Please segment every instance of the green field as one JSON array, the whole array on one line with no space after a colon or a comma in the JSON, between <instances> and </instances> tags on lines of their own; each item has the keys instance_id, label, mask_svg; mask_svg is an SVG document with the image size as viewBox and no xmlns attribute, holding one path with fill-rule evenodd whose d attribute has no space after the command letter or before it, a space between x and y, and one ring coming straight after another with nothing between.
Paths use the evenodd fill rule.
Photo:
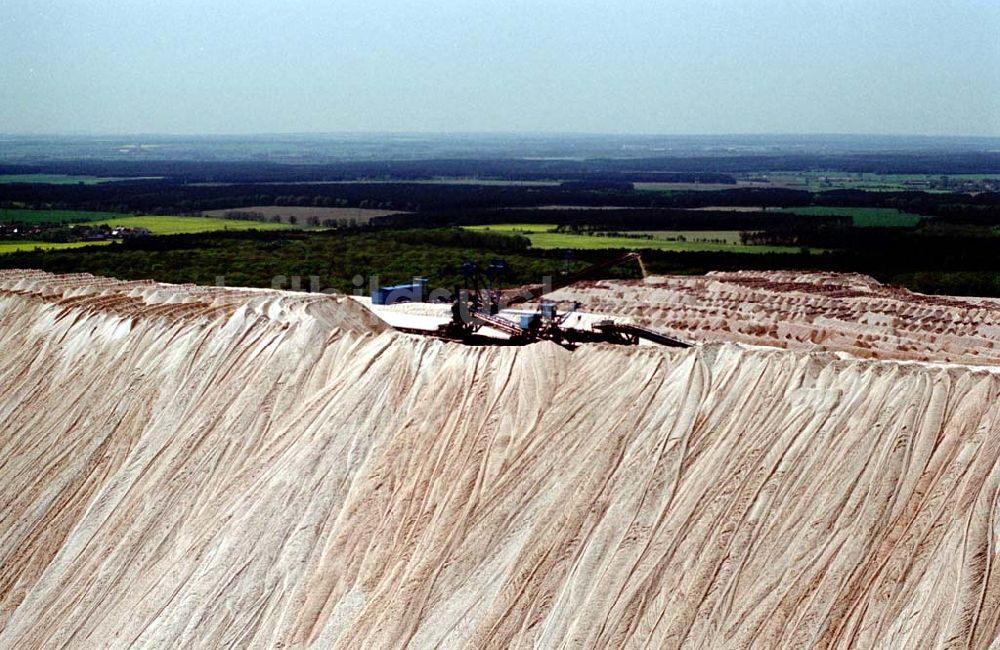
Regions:
<instances>
[{"instance_id":1,"label":"green field","mask_svg":"<svg viewBox=\"0 0 1000 650\"><path fill-rule=\"evenodd\" d=\"M944 192L953 191L955 187L970 182L995 181L1000 177L996 174L948 174L944 175L912 174L892 174L858 173L831 171L816 171L782 172L762 172L737 175L738 181L748 183L759 183L763 181L765 185L812 191L822 191L836 189L853 189L878 192L883 191L894 191L917 190L931 192ZM948 185L942 184L946 177Z\"/></svg>"},{"instance_id":2,"label":"green field","mask_svg":"<svg viewBox=\"0 0 1000 650\"><path fill-rule=\"evenodd\" d=\"M533 247L544 249L631 249L636 250L649 249L666 251L691 252L777 253L797 253L801 251L798 247L776 246L755 246L726 243L715 243L622 237L610 237L550 232L555 226L551 224L492 224L485 226L466 226L468 230L494 232L504 234L521 234L529 239ZM664 236L669 232L679 232L690 233L695 231L663 231ZM721 231L710 231L716 233Z\"/></svg>"},{"instance_id":3,"label":"green field","mask_svg":"<svg viewBox=\"0 0 1000 650\"><path fill-rule=\"evenodd\" d=\"M163 235L201 233L215 231L278 230L290 229L295 227L287 224L222 219L218 218L177 216L133 216L111 215L111 216L84 222L78 225L93 226L104 224L114 227L119 226L131 228L148 228L153 235Z\"/></svg>"},{"instance_id":4,"label":"green field","mask_svg":"<svg viewBox=\"0 0 1000 650\"><path fill-rule=\"evenodd\" d=\"M0 209L0 223L20 222L25 223L71 223L84 226L94 226L104 224L134 228L144 227L149 229L151 233L160 235L194 233L224 230L234 231L287 229L294 227L286 224L190 216L133 216L120 213L60 210Z\"/></svg>"},{"instance_id":5,"label":"green field","mask_svg":"<svg viewBox=\"0 0 1000 650\"><path fill-rule=\"evenodd\" d=\"M60 185L73 185L77 184L90 185L127 180L137 180L137 178L113 177L101 177L89 175L40 174L0 174L0 184L21 183L51 184Z\"/></svg>"},{"instance_id":6,"label":"green field","mask_svg":"<svg viewBox=\"0 0 1000 650\"><path fill-rule=\"evenodd\" d=\"M119 226L131 228L146 228L154 235L194 234L217 231L280 230L292 229L296 227L285 224L232 220L201 217L166 216L131 216L112 213L57 211L8 210L0 212L21 213L29 213L42 212L60 217L39 218L37 222L57 220L75 220L74 225L85 226L98 226L104 224L114 227ZM36 249L54 250L112 243L108 241L59 243L39 241L0 241L0 254ZM29 221L25 217L17 216L14 220ZM79 221L81 215L90 220Z\"/></svg>"},{"instance_id":7,"label":"green field","mask_svg":"<svg viewBox=\"0 0 1000 650\"><path fill-rule=\"evenodd\" d=\"M675 240L682 238L688 242L701 243L710 243L715 244L720 243L736 245L741 245L740 230L710 231L671 230L664 231L628 231L623 234L648 236L660 240Z\"/></svg>"},{"instance_id":8,"label":"green field","mask_svg":"<svg viewBox=\"0 0 1000 650\"><path fill-rule=\"evenodd\" d=\"M16 222L36 224L41 223L54 223L85 222L100 219L112 219L127 216L119 213L68 210L39 210L4 208L0 210L0 223L9 223Z\"/></svg>"},{"instance_id":9,"label":"green field","mask_svg":"<svg viewBox=\"0 0 1000 650\"><path fill-rule=\"evenodd\" d=\"M808 216L852 216L854 227L909 227L914 226L922 219L920 215L898 211L892 208L839 207L835 206L811 206L807 207L779 208L773 211L777 211Z\"/></svg>"},{"instance_id":10,"label":"green field","mask_svg":"<svg viewBox=\"0 0 1000 650\"><path fill-rule=\"evenodd\" d=\"M49 250L67 249L78 248L86 246L97 246L109 244L113 242L109 241L85 242L59 243L36 241L0 241L0 254L10 253L22 251L31 251L36 249Z\"/></svg>"}]
</instances>

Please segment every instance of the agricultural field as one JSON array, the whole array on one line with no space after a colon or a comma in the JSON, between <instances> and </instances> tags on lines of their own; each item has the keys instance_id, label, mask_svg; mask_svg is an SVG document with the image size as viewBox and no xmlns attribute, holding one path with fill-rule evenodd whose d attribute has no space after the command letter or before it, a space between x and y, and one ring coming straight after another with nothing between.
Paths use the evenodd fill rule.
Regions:
<instances>
[{"instance_id":1,"label":"agricultural field","mask_svg":"<svg viewBox=\"0 0 1000 650\"><path fill-rule=\"evenodd\" d=\"M810 206L806 207L769 208L765 212L772 213L779 212L796 214L806 216L851 216L855 227L911 227L917 225L922 218L921 215L898 211L892 208L823 206ZM713 212L718 211L748 213L765 213L764 207L737 206L709 206L701 208L689 208L688 212Z\"/></svg>"},{"instance_id":2,"label":"agricultural field","mask_svg":"<svg viewBox=\"0 0 1000 650\"><path fill-rule=\"evenodd\" d=\"M780 246L765 246L745 245L738 243L738 232L736 243L723 243L703 241L682 241L665 239L672 236L692 234L697 231L662 231L658 234L664 238L652 239L623 236L606 236L553 232L555 224L492 224L481 226L465 226L468 230L506 234L519 234L528 238L533 247L545 249L629 249L692 252L782 253L797 253L801 251L798 247ZM702 235L707 239L713 239L708 235L721 233L725 231L705 231ZM819 252L817 248L811 252Z\"/></svg>"},{"instance_id":3,"label":"agricultural field","mask_svg":"<svg viewBox=\"0 0 1000 650\"><path fill-rule=\"evenodd\" d=\"M946 175L851 173L827 171L815 172L779 172L744 175L743 182L764 182L764 186L783 187L813 191L821 191L835 189L848 189L878 192L915 190L933 192L949 192L957 190L985 191L1000 182L1000 176L993 174L954 174Z\"/></svg>"},{"instance_id":4,"label":"agricultural field","mask_svg":"<svg viewBox=\"0 0 1000 650\"><path fill-rule=\"evenodd\" d=\"M224 230L265 230L286 229L292 227L288 224L237 220L214 217L182 216L136 216L119 213L86 211L56 210L0 209L0 223L12 223L17 222L33 224L48 223L69 223L85 226L94 226L104 224L134 228L148 228L152 234L166 235L175 234L197 233Z\"/></svg>"},{"instance_id":5,"label":"agricultural field","mask_svg":"<svg viewBox=\"0 0 1000 650\"><path fill-rule=\"evenodd\" d=\"M276 230L294 228L288 224L232 220L216 218L187 216L132 216L112 215L112 218L102 218L78 224L86 226L94 226L105 224L130 228L147 228L153 235L166 235L200 233L217 231Z\"/></svg>"},{"instance_id":6,"label":"agricultural field","mask_svg":"<svg viewBox=\"0 0 1000 650\"><path fill-rule=\"evenodd\" d=\"M813 216L851 216L855 227L863 228L868 227L911 227L917 225L922 217L916 214L901 212L891 208L846 207L828 206L811 206L803 207L771 209L774 211Z\"/></svg>"},{"instance_id":7,"label":"agricultural field","mask_svg":"<svg viewBox=\"0 0 1000 650\"><path fill-rule=\"evenodd\" d=\"M25 251L32 251L36 249L45 250L55 250L79 248L87 246L98 246L110 244L111 240L99 241L60 243L37 241L0 241L0 254L11 253Z\"/></svg>"},{"instance_id":8,"label":"agricultural field","mask_svg":"<svg viewBox=\"0 0 1000 650\"><path fill-rule=\"evenodd\" d=\"M830 190L847 189L877 192L920 191L939 193L958 191L993 191L1000 186L1000 174L959 174L943 175L854 173L831 171L803 171L799 172L759 172L736 174L737 181L735 185L714 184L651 182L635 182L635 190L663 192L699 190L721 190L739 188L782 188L818 192Z\"/></svg>"},{"instance_id":9,"label":"agricultural field","mask_svg":"<svg viewBox=\"0 0 1000 650\"><path fill-rule=\"evenodd\" d=\"M115 219L129 216L119 213L69 210L43 210L4 208L0 210L0 223L12 223L16 222L33 224L48 223L73 223L93 221L99 219Z\"/></svg>"},{"instance_id":10,"label":"agricultural field","mask_svg":"<svg viewBox=\"0 0 1000 650\"><path fill-rule=\"evenodd\" d=\"M128 180L140 180L137 178L113 177L103 177L87 175L41 174L0 174L0 184L25 183L62 185L89 185ZM155 177L142 177L144 181Z\"/></svg>"},{"instance_id":11,"label":"agricultural field","mask_svg":"<svg viewBox=\"0 0 1000 650\"><path fill-rule=\"evenodd\" d=\"M699 191L722 191L734 189L742 187L758 186L750 184L739 182L735 185L731 184L717 183L683 183L651 181L647 182L643 181L633 183L634 189L640 191L664 192Z\"/></svg>"},{"instance_id":12,"label":"agricultural field","mask_svg":"<svg viewBox=\"0 0 1000 650\"><path fill-rule=\"evenodd\" d=\"M668 231L629 231L623 234L630 235L647 236L659 240L677 240L699 243L720 243L734 245L741 245L740 230L699 231L683 230L670 230Z\"/></svg>"},{"instance_id":13,"label":"agricultural field","mask_svg":"<svg viewBox=\"0 0 1000 650\"><path fill-rule=\"evenodd\" d=\"M94 227L106 224L113 227L146 228L153 235L193 234L223 231L245 231L252 230L267 231L296 229L286 224L249 221L239 221L202 217L168 216L132 216L113 213L50 211L11 210L8 212L33 213L41 212L50 216L45 217L29 214L24 217L18 216L14 220L26 221L33 216L38 222L55 221L72 222L73 226ZM109 244L112 240L71 242L50 242L34 240L0 240L0 254L24 251L72 249L87 246ZM102 215L96 219L94 215Z\"/></svg>"},{"instance_id":14,"label":"agricultural field","mask_svg":"<svg viewBox=\"0 0 1000 650\"><path fill-rule=\"evenodd\" d=\"M252 206L243 208L206 211L202 212L202 216L227 219L231 222L245 220L268 222L275 221L287 224L326 226L338 225L345 222L359 224L367 224L372 218L397 214L401 211L381 209L343 207L260 206Z\"/></svg>"}]
</instances>

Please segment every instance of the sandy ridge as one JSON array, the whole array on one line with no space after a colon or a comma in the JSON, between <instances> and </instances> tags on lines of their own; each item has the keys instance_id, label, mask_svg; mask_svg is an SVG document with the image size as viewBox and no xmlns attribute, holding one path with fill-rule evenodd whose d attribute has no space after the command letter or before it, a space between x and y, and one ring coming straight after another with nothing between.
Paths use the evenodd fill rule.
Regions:
<instances>
[{"instance_id":1,"label":"sandy ridge","mask_svg":"<svg viewBox=\"0 0 1000 650\"><path fill-rule=\"evenodd\" d=\"M581 309L629 319L639 324L663 330L675 337L696 342L737 342L799 350L843 352L854 357L991 365L1000 365L1000 299L923 295L879 283L866 275L774 271L764 272L709 273L704 276L659 276L640 281L606 281L579 283L550 295L553 299L581 302Z\"/></svg>"},{"instance_id":2,"label":"sandy ridge","mask_svg":"<svg viewBox=\"0 0 1000 650\"><path fill-rule=\"evenodd\" d=\"M0 647L633 647L988 647L997 634L1000 588L995 567L1000 469L1000 376L984 368L853 360L829 355L715 344L691 350L591 346L572 353L547 343L520 348L472 348L385 331L358 306L335 298L124 283L90 291L85 280L0 275L0 526ZM158 309L167 303L185 311L174 318Z\"/></svg>"}]
</instances>

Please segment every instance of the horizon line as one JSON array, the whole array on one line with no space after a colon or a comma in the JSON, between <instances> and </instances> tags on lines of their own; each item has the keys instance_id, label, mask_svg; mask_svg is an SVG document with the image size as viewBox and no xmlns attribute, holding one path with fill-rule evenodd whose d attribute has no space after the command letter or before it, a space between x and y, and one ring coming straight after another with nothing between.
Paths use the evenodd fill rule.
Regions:
<instances>
[{"instance_id":1,"label":"horizon line","mask_svg":"<svg viewBox=\"0 0 1000 650\"><path fill-rule=\"evenodd\" d=\"M133 132L0 132L0 138L129 138L146 137L169 138L249 138L272 137L450 137L519 137L542 138L767 138L889 138L936 139L1000 140L1000 133L992 135L955 133L947 134L892 133L878 132L748 132L702 133L554 131L492 131L488 130L422 131L365 130L361 131L271 131L218 133L137 131Z\"/></svg>"}]
</instances>

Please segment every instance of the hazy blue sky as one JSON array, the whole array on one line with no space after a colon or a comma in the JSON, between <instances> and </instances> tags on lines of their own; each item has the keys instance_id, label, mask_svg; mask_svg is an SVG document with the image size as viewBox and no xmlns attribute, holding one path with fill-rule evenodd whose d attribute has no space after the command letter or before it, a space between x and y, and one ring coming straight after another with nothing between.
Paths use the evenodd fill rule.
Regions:
<instances>
[{"instance_id":1,"label":"hazy blue sky","mask_svg":"<svg viewBox=\"0 0 1000 650\"><path fill-rule=\"evenodd\" d=\"M824 2L779 0L618 1L348 0L229 1L3 0L0 10L0 133L229 133L371 131L479 131L704 134L729 133L875 133L1000 135L1000 0L841 0Z\"/></svg>"}]
</instances>

